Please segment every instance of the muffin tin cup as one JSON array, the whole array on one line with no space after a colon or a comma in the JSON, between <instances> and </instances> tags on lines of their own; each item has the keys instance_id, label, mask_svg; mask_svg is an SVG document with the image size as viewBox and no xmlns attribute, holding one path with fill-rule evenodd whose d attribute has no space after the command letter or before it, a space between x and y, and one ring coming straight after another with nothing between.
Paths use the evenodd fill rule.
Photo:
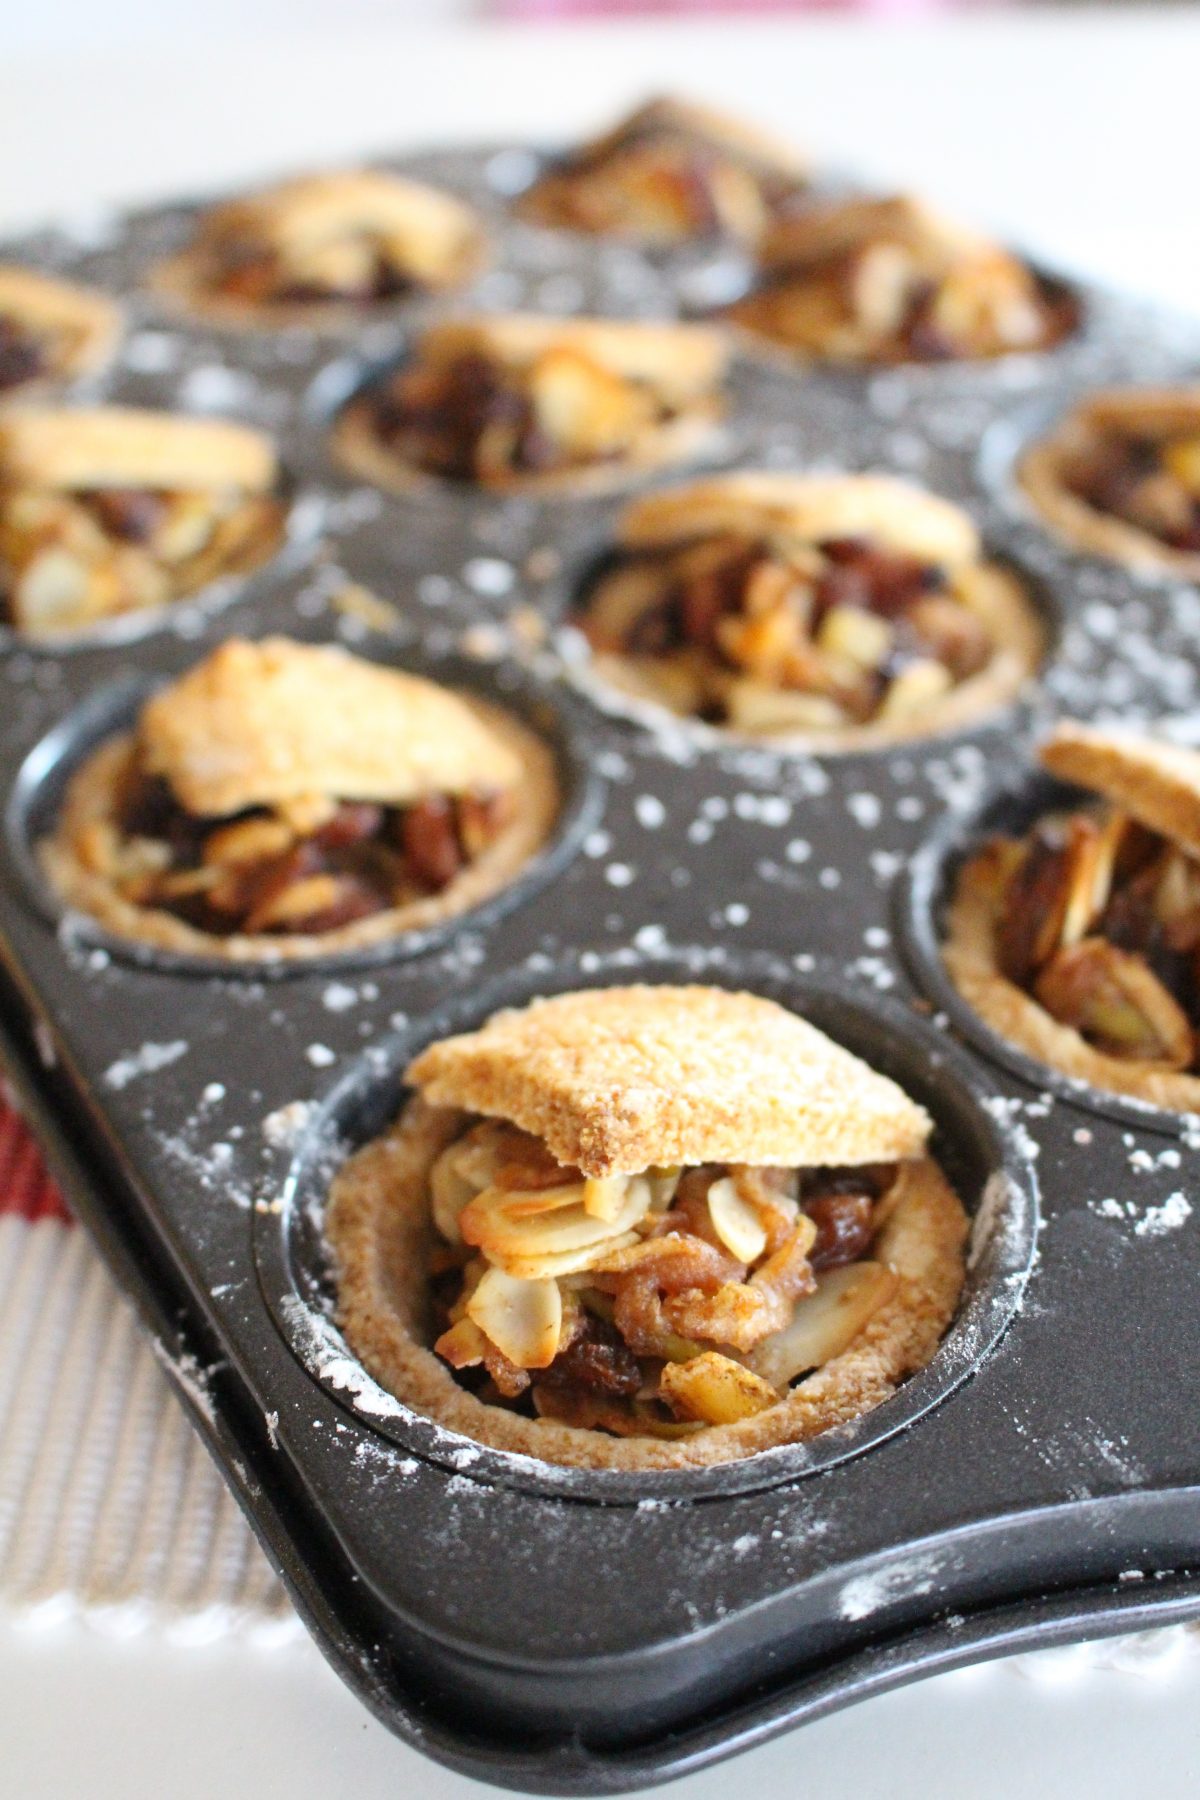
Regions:
<instances>
[{"instance_id":1,"label":"muffin tin cup","mask_svg":"<svg viewBox=\"0 0 1200 1800\"><path fill-rule=\"evenodd\" d=\"M302 562L262 571L228 615L170 613L131 648L103 636L74 650L0 643L0 776L10 800L0 859L0 1044L73 1202L156 1337L165 1366L325 1652L364 1703L408 1742L464 1773L530 1791L601 1794L679 1775L899 1681L1020 1646L1199 1616L1200 1445L1174 1376L1200 1359L1189 1160L1200 1142L1196 1121L1068 1093L984 1040L939 984L934 924L944 868L1009 789L1028 796L1033 735L1056 712L1137 719L1200 712L1197 594L1082 561L1001 502L978 446L1025 393L1187 376L1200 362L1200 326L1080 283L1090 324L1068 352L967 370L888 370L861 377L736 360L734 452L744 467L892 470L967 506L990 543L1054 596L1056 641L1028 702L966 729L865 754L820 757L614 716L574 695L552 637L577 573L608 541L623 498L533 501L384 495L333 466L322 419L435 308L399 308L358 328L222 333L133 295L124 347L99 386L104 400L231 414L272 433L320 532ZM320 1224L325 1182L347 1151L391 1116L413 1048L504 1001L565 985L666 979L744 985L795 1006L925 1098L969 1208L988 1193L1001 1229L974 1226L981 1247L959 1315L931 1363L872 1414L822 1438L735 1464L643 1476L557 1469L449 1437L373 1385L332 1324ZM50 903L29 853L76 755L233 629L333 641L559 720L574 783L567 830L541 875L420 943L286 968L142 962ZM496 257L456 305L680 317L689 305L685 266L508 222L504 200L533 153L501 146L396 159L388 165L449 186L483 210ZM44 232L5 247L5 255L128 293L188 236L195 208L164 207L79 238ZM393 622L381 638L339 599L355 582L375 589Z\"/></svg>"},{"instance_id":2,"label":"muffin tin cup","mask_svg":"<svg viewBox=\"0 0 1200 1800\"><path fill-rule=\"evenodd\" d=\"M722 958L714 971L702 946L655 958L637 976L652 983L709 981L724 988L748 989L784 1004L902 1085L935 1119L934 1151L973 1219L966 1285L954 1322L929 1366L904 1382L894 1397L850 1424L801 1442L708 1468L631 1472L555 1468L532 1458L476 1445L470 1464L473 1479L608 1504L675 1503L753 1491L826 1470L902 1429L953 1392L991 1350L1019 1305L1037 1234L1037 1195L1032 1163L1015 1136L984 1110L968 1062L912 1012L877 1002L868 1007L845 985L807 981L772 957ZM404 1102L403 1070L427 1042L475 1027L500 1008L526 1005L537 996L619 984L622 970L598 948L558 960L552 968L519 969L371 1048L321 1102L286 1179L280 1211L256 1219L256 1257L260 1280L277 1325L309 1373L352 1408L356 1381L368 1396L367 1417L377 1400L365 1369L350 1381L346 1363L357 1360L336 1329L336 1289L323 1239L322 1217L332 1166L395 1119ZM402 1406L398 1415L375 1420L376 1429L404 1449L455 1469L471 1441Z\"/></svg>"},{"instance_id":3,"label":"muffin tin cup","mask_svg":"<svg viewBox=\"0 0 1200 1800\"><path fill-rule=\"evenodd\" d=\"M400 654L378 638L365 651L385 666L396 666L505 708L536 731L553 753L561 806L552 833L541 849L499 891L435 924L403 932L376 943L309 955L232 957L169 949L125 936L70 906L56 891L40 862L37 845L53 831L71 777L106 740L135 726L139 711L159 684L133 675L92 695L35 746L19 769L4 817L7 854L30 904L56 929L66 922L75 938L131 963L175 975L254 980L370 968L397 959L422 955L445 944L461 931L482 930L528 899L563 870L603 815L604 784L589 764L583 731L568 707L532 686L519 670L497 670L461 657L434 659L411 650Z\"/></svg>"}]
</instances>

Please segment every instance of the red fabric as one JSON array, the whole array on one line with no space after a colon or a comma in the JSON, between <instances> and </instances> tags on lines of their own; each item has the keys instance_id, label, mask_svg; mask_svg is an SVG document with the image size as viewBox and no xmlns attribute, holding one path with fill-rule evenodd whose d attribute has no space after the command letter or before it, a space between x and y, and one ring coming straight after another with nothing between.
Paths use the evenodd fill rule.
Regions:
<instances>
[{"instance_id":1,"label":"red fabric","mask_svg":"<svg viewBox=\"0 0 1200 1800\"><path fill-rule=\"evenodd\" d=\"M0 1214L15 1213L31 1221L52 1217L66 1223L73 1222L57 1187L48 1174L35 1138L17 1112L0 1098Z\"/></svg>"}]
</instances>

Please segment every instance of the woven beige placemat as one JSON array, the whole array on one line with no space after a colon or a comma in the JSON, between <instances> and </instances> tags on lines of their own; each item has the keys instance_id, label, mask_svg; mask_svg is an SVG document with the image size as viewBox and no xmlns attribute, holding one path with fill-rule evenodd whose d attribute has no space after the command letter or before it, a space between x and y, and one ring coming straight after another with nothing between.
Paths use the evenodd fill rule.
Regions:
<instances>
[{"instance_id":1,"label":"woven beige placemat","mask_svg":"<svg viewBox=\"0 0 1200 1800\"><path fill-rule=\"evenodd\" d=\"M131 1632L157 1623L175 1636L200 1639L240 1630L274 1638L300 1631L288 1599L164 1377L147 1339L96 1253L62 1206L29 1133L12 1109L0 1103L0 1602L8 1608L54 1616L77 1614L113 1632Z\"/></svg>"}]
</instances>

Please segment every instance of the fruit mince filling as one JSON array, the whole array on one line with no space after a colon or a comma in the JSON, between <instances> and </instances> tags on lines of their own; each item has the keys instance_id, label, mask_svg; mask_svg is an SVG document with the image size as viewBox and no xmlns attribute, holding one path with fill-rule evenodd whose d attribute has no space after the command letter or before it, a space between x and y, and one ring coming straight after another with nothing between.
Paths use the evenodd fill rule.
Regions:
<instances>
[{"instance_id":1,"label":"fruit mince filling","mask_svg":"<svg viewBox=\"0 0 1200 1800\"><path fill-rule=\"evenodd\" d=\"M49 372L49 363L45 346L23 328L19 320L0 313L0 391L21 385Z\"/></svg>"},{"instance_id":2,"label":"fruit mince filling","mask_svg":"<svg viewBox=\"0 0 1200 1800\"><path fill-rule=\"evenodd\" d=\"M863 539L836 539L813 546L776 546L713 538L678 551L631 559L604 577L578 621L595 650L695 666L697 656L726 679L710 684L703 715L715 723L740 723L734 708L744 681L812 698L830 713L829 723L861 723L899 714L947 691L984 669L994 648L983 621L955 596L945 569ZM654 594L648 604L623 605L617 584L625 579Z\"/></svg>"},{"instance_id":3,"label":"fruit mince filling","mask_svg":"<svg viewBox=\"0 0 1200 1800\"><path fill-rule=\"evenodd\" d=\"M1118 435L1110 437L1078 461L1067 477L1069 488L1089 505L1145 531L1173 550L1200 553L1200 433L1163 438Z\"/></svg>"},{"instance_id":4,"label":"fruit mince filling","mask_svg":"<svg viewBox=\"0 0 1200 1800\"><path fill-rule=\"evenodd\" d=\"M538 475L615 459L628 451L639 434L665 420L667 411L644 384L619 377L579 351L566 346L548 349L525 368L513 367L473 351L436 365L414 364L397 372L374 401L372 417L376 437L402 459L443 478L468 481L515 474Z\"/></svg>"},{"instance_id":5,"label":"fruit mince filling","mask_svg":"<svg viewBox=\"0 0 1200 1800\"><path fill-rule=\"evenodd\" d=\"M996 955L1002 974L1035 998L1059 1023L1074 1029L1098 1051L1112 1056L1179 1071L1195 1068L1200 1017L1200 861L1115 808L1094 814L1082 812L1041 821L1024 841L996 840L990 848L997 891Z\"/></svg>"},{"instance_id":6,"label":"fruit mince filling","mask_svg":"<svg viewBox=\"0 0 1200 1800\"><path fill-rule=\"evenodd\" d=\"M315 935L442 892L489 846L511 817L512 797L506 792L429 796L402 807L340 800L306 802L295 807L254 808L225 819L197 818L180 807L166 781L132 770L120 799L117 838L110 871L125 898L137 905L167 911L196 928L217 934L298 932Z\"/></svg>"},{"instance_id":7,"label":"fruit mince filling","mask_svg":"<svg viewBox=\"0 0 1200 1800\"><path fill-rule=\"evenodd\" d=\"M434 1350L479 1399L526 1414L616 1435L678 1436L752 1416L785 1398L793 1383L842 1352L898 1289L895 1274L870 1254L897 1192L896 1166L802 1170L711 1164L594 1181L556 1162L538 1139L502 1121L473 1122L440 1153L428 1177L435 1241L431 1260L430 1307Z\"/></svg>"}]
</instances>

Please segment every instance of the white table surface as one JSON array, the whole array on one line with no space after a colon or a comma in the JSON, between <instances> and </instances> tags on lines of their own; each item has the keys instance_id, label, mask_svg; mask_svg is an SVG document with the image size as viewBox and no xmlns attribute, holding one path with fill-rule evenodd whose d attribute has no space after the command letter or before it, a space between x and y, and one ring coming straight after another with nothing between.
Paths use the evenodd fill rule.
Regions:
<instances>
[{"instance_id":1,"label":"white table surface","mask_svg":"<svg viewBox=\"0 0 1200 1800\"><path fill-rule=\"evenodd\" d=\"M0 30L0 231L60 213L252 180L274 171L425 141L581 132L645 92L674 88L745 110L811 145L827 159L894 185L911 185L1069 265L1200 309L1200 263L1195 226L1195 73L1200 64L1200 16L1190 9L992 15L895 27L824 16L803 22L658 24L535 31L334 28L337 0L306 0L299 29L278 28L280 7L244 0L242 34L229 36L233 11L180 0L178 40L140 51L34 53L37 33ZM122 1642L80 1626L0 1619L0 1795L36 1800L209 1800L218 1793L240 1800L466 1796L483 1790L424 1762L388 1736L340 1686L308 1643L177 1645L153 1634ZM1138 1674L1053 1658L1037 1675L1005 1665L947 1676L880 1698L675 1787L690 1800L734 1794L901 1800L955 1791L976 1800L1012 1800L1027 1793L1106 1800L1154 1790L1158 1800L1193 1800L1200 1787L1200 1656L1194 1648Z\"/></svg>"}]
</instances>

